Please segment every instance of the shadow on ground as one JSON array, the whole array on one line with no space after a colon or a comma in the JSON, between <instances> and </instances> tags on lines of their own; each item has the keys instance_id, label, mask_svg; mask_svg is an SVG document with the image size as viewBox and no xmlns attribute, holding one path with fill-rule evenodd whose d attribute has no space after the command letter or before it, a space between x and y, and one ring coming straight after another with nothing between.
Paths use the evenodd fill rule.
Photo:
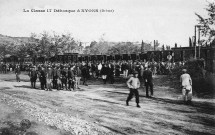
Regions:
<instances>
[{"instance_id":1,"label":"shadow on ground","mask_svg":"<svg viewBox=\"0 0 215 135\"><path fill-rule=\"evenodd\" d=\"M38 135L37 133L32 131L30 132L29 132L26 130L20 127L22 126L18 125L20 124L14 123L11 121L4 121L6 122L2 122L8 126L6 127L0 128L0 135Z\"/></svg>"}]
</instances>

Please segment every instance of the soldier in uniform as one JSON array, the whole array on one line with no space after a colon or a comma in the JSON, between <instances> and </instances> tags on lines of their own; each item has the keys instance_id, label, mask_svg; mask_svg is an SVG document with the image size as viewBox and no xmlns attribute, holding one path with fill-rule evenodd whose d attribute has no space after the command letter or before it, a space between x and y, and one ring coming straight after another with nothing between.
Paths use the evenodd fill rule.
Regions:
<instances>
[{"instance_id":1,"label":"soldier in uniform","mask_svg":"<svg viewBox=\"0 0 215 135\"><path fill-rule=\"evenodd\" d=\"M32 67L31 72L30 70L29 75L31 83L31 87L36 89L36 85L37 75L36 67Z\"/></svg>"},{"instance_id":2,"label":"soldier in uniform","mask_svg":"<svg viewBox=\"0 0 215 135\"><path fill-rule=\"evenodd\" d=\"M73 91L75 89L74 86L74 80L75 82L74 78L74 74L70 66L68 69L68 88L71 92L71 88L73 88Z\"/></svg>"},{"instance_id":3,"label":"soldier in uniform","mask_svg":"<svg viewBox=\"0 0 215 135\"><path fill-rule=\"evenodd\" d=\"M119 61L117 64L116 62L115 69L115 76L118 77L120 76L120 66Z\"/></svg>"},{"instance_id":4,"label":"soldier in uniform","mask_svg":"<svg viewBox=\"0 0 215 135\"><path fill-rule=\"evenodd\" d=\"M53 89L57 89L57 81L58 77L57 72L57 67L55 65L53 68L53 83L52 81L53 85Z\"/></svg>"},{"instance_id":5,"label":"soldier in uniform","mask_svg":"<svg viewBox=\"0 0 215 135\"><path fill-rule=\"evenodd\" d=\"M62 85L61 85L64 90L64 85L66 90L67 90L67 72L64 66L63 69L61 71L61 81Z\"/></svg>"},{"instance_id":6,"label":"soldier in uniform","mask_svg":"<svg viewBox=\"0 0 215 135\"><path fill-rule=\"evenodd\" d=\"M46 75L44 67L41 67L41 69L39 73L40 73L39 78L41 85L41 89L44 90L45 90L46 86Z\"/></svg>"},{"instance_id":7,"label":"soldier in uniform","mask_svg":"<svg viewBox=\"0 0 215 135\"><path fill-rule=\"evenodd\" d=\"M96 72L97 68L95 63L94 63L92 64L91 65L91 70L93 78L96 78L96 74L97 70Z\"/></svg>"},{"instance_id":8,"label":"soldier in uniform","mask_svg":"<svg viewBox=\"0 0 215 135\"><path fill-rule=\"evenodd\" d=\"M77 89L81 89L79 88L81 76L81 71L79 66L76 66L74 70L75 79L76 85L75 84L76 88Z\"/></svg>"},{"instance_id":9,"label":"soldier in uniform","mask_svg":"<svg viewBox=\"0 0 215 135\"><path fill-rule=\"evenodd\" d=\"M53 76L53 71L51 67L49 65L47 71L46 76L47 90L48 91L52 91L51 82L52 84Z\"/></svg>"},{"instance_id":10,"label":"soldier in uniform","mask_svg":"<svg viewBox=\"0 0 215 135\"><path fill-rule=\"evenodd\" d=\"M109 73L110 83L113 84L115 80L114 79L114 75L115 69L113 64L112 63L110 69Z\"/></svg>"},{"instance_id":11,"label":"soldier in uniform","mask_svg":"<svg viewBox=\"0 0 215 135\"><path fill-rule=\"evenodd\" d=\"M88 86L86 82L87 82L87 78L89 77L89 71L87 65L83 65L82 69L81 70L82 77L83 81L83 85L84 85Z\"/></svg>"},{"instance_id":12,"label":"soldier in uniform","mask_svg":"<svg viewBox=\"0 0 215 135\"><path fill-rule=\"evenodd\" d=\"M101 73L104 85L105 84L106 84L109 73L110 69L109 71L109 68L107 64L103 64L102 66Z\"/></svg>"},{"instance_id":13,"label":"soldier in uniform","mask_svg":"<svg viewBox=\"0 0 215 135\"><path fill-rule=\"evenodd\" d=\"M57 90L60 90L62 88L62 84L61 79L62 79L61 74L60 67L58 67L57 70Z\"/></svg>"},{"instance_id":14,"label":"soldier in uniform","mask_svg":"<svg viewBox=\"0 0 215 135\"><path fill-rule=\"evenodd\" d=\"M144 81L146 88L146 97L149 97L148 88L150 87L151 98L152 96L153 98L153 84L151 67L149 65L148 68L147 67L143 74Z\"/></svg>"},{"instance_id":15,"label":"soldier in uniform","mask_svg":"<svg viewBox=\"0 0 215 135\"><path fill-rule=\"evenodd\" d=\"M20 77L21 71L19 66L18 64L15 70L16 77L16 81L19 82L20 82Z\"/></svg>"}]
</instances>

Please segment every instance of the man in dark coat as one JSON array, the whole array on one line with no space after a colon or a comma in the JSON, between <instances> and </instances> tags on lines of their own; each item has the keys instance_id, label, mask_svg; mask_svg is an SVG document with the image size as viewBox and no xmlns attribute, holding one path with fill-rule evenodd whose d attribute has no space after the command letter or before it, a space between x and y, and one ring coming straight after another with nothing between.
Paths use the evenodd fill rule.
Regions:
<instances>
[{"instance_id":1,"label":"man in dark coat","mask_svg":"<svg viewBox=\"0 0 215 135\"><path fill-rule=\"evenodd\" d=\"M56 85L57 90L61 90L62 86L62 84L61 79L62 81L61 70L59 66L57 69L57 87Z\"/></svg>"},{"instance_id":2,"label":"man in dark coat","mask_svg":"<svg viewBox=\"0 0 215 135\"><path fill-rule=\"evenodd\" d=\"M74 91L74 82L75 84L74 79L74 74L70 66L68 69L68 88L71 92L71 88L73 88Z\"/></svg>"},{"instance_id":3,"label":"man in dark coat","mask_svg":"<svg viewBox=\"0 0 215 135\"><path fill-rule=\"evenodd\" d=\"M31 87L36 89L36 85L37 75L36 67L32 67L32 68L29 74L30 79L31 83Z\"/></svg>"},{"instance_id":4,"label":"man in dark coat","mask_svg":"<svg viewBox=\"0 0 215 135\"><path fill-rule=\"evenodd\" d=\"M104 84L106 84L109 73L110 69L109 71L109 68L107 64L103 64L105 65L102 65L101 73Z\"/></svg>"},{"instance_id":5,"label":"man in dark coat","mask_svg":"<svg viewBox=\"0 0 215 135\"><path fill-rule=\"evenodd\" d=\"M52 81L53 85L53 89L57 89L57 78L58 80L57 67L55 65L53 68L53 83Z\"/></svg>"},{"instance_id":6,"label":"man in dark coat","mask_svg":"<svg viewBox=\"0 0 215 135\"><path fill-rule=\"evenodd\" d=\"M150 91L151 95L149 96L153 97L153 81L151 68L149 65L148 68L147 67L143 74L144 81L146 88L146 97L149 97L148 90L149 86L150 87Z\"/></svg>"},{"instance_id":7,"label":"man in dark coat","mask_svg":"<svg viewBox=\"0 0 215 135\"><path fill-rule=\"evenodd\" d=\"M88 65L84 65L81 70L82 77L83 81L83 85L84 85L88 86L86 82L87 82L87 78L89 77L89 70L87 66Z\"/></svg>"},{"instance_id":8,"label":"man in dark coat","mask_svg":"<svg viewBox=\"0 0 215 135\"><path fill-rule=\"evenodd\" d=\"M46 73L44 67L42 67L40 71L39 79L41 84L41 89L44 90L45 90L46 84Z\"/></svg>"},{"instance_id":9,"label":"man in dark coat","mask_svg":"<svg viewBox=\"0 0 215 135\"><path fill-rule=\"evenodd\" d=\"M64 68L61 70L61 79L62 85L62 89L64 89L64 85L66 90L67 90L67 72L66 67L62 67Z\"/></svg>"},{"instance_id":10,"label":"man in dark coat","mask_svg":"<svg viewBox=\"0 0 215 135\"><path fill-rule=\"evenodd\" d=\"M115 80L114 81L114 77L115 69L113 64L111 64L111 68L109 70L109 75L110 83L113 84Z\"/></svg>"}]
</instances>

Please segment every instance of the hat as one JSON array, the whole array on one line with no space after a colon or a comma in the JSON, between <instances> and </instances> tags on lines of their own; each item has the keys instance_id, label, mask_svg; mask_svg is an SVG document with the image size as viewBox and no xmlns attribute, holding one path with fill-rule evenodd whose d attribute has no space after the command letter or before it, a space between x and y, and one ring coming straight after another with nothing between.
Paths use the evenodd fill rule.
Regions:
<instances>
[{"instance_id":1,"label":"hat","mask_svg":"<svg viewBox=\"0 0 215 135\"><path fill-rule=\"evenodd\" d=\"M183 69L182 72L187 72L187 70L185 69Z\"/></svg>"},{"instance_id":2,"label":"hat","mask_svg":"<svg viewBox=\"0 0 215 135\"><path fill-rule=\"evenodd\" d=\"M138 74L138 72L136 71L134 71L133 74Z\"/></svg>"}]
</instances>

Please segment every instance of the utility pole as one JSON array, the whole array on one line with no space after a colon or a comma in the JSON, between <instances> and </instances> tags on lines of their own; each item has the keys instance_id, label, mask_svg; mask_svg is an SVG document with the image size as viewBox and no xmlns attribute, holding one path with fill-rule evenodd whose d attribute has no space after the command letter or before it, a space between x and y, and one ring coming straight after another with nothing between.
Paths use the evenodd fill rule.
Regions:
<instances>
[{"instance_id":1,"label":"utility pole","mask_svg":"<svg viewBox=\"0 0 215 135\"><path fill-rule=\"evenodd\" d=\"M200 40L200 25L198 28L198 39L199 51L199 60L200 58L201 49Z\"/></svg>"},{"instance_id":2,"label":"utility pole","mask_svg":"<svg viewBox=\"0 0 215 135\"><path fill-rule=\"evenodd\" d=\"M195 50L195 54L194 58L196 59L196 26L195 24L194 30L195 34L194 32L194 44Z\"/></svg>"},{"instance_id":3,"label":"utility pole","mask_svg":"<svg viewBox=\"0 0 215 135\"><path fill-rule=\"evenodd\" d=\"M200 44L200 30L201 25L195 25L195 32L194 36L195 34L194 38L195 37L194 41L195 51L195 60L196 58L197 53L196 46L196 38L197 40L196 35L196 29L198 26L198 44ZM199 59L200 57L200 45L199 46Z\"/></svg>"}]
</instances>

